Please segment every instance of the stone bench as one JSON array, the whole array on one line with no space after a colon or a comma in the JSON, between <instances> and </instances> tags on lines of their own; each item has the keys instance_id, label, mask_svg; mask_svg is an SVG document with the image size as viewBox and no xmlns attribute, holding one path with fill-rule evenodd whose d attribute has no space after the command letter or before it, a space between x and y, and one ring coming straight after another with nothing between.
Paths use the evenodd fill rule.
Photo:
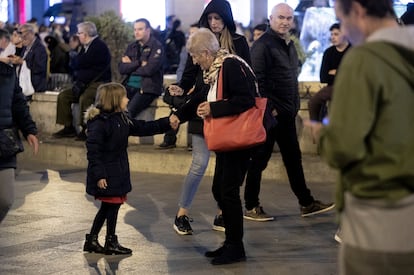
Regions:
<instances>
[{"instance_id":1,"label":"stone bench","mask_svg":"<svg viewBox=\"0 0 414 275\"><path fill-rule=\"evenodd\" d=\"M30 105L30 109L33 119L36 121L40 136L49 136L53 133L61 129L63 125L58 125L55 123L56 117L56 110L57 96L59 92L53 91L48 91L44 93L34 93L33 100ZM316 153L317 147L312 141L311 135L308 129L303 127L303 119L308 117L307 102L310 96L322 87L319 82L309 82L307 83L300 83L301 107L297 117L297 128L300 145L303 153ZM170 109L168 105L164 103L161 97L153 101L150 107L143 112L137 117L140 119L147 120L151 120L170 115ZM163 135L156 135L153 137L130 137L130 143L135 144L153 144L157 145L163 142ZM177 135L177 147L187 147L188 143L187 127L187 123L180 125L180 129Z\"/></svg>"}]
</instances>

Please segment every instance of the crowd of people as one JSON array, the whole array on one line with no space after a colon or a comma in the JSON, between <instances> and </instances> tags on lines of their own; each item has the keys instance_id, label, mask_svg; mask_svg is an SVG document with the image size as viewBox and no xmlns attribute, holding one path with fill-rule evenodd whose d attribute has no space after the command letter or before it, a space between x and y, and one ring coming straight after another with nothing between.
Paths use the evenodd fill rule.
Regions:
<instances>
[{"instance_id":1,"label":"crowd of people","mask_svg":"<svg viewBox=\"0 0 414 275\"><path fill-rule=\"evenodd\" d=\"M298 74L301 63L291 31L294 27L294 10L283 2L273 7L267 24L256 26L252 45L237 29L229 2L225 0L212 0L205 8L187 41L180 29L180 21L173 16L167 18L167 30L157 34L145 17L134 21L135 40L128 45L117 67L124 78L122 84L112 82L111 55L107 44L100 38L95 24L88 21L78 23L76 35L68 37L68 48L61 46L65 38L49 34L42 38L32 23L23 24L9 31L0 28L0 86L8 93L1 93L0 134L6 129L19 128L36 153L38 149L37 130L26 103L34 92L44 92L47 88L48 71L72 75L71 84L58 94L56 122L64 126L53 137L75 137L86 142L88 164L86 192L102 202L85 241L83 251L108 254L131 254L132 250L119 244L116 229L118 211L131 189L127 149L129 136L151 135L171 132L175 134L180 123L188 122L192 138L192 162L184 179L176 215L173 219L173 229L180 235L192 235L190 208L211 156L202 130L205 119L232 116L244 112L255 105L255 97L262 96L268 99L265 143L251 147L217 151L212 188L213 197L218 205L212 228L225 233L224 241L217 249L205 252L213 265L228 264L247 260L243 240L243 219L255 221L272 221L274 217L265 212L259 198L262 173L270 163L274 143L278 144L291 189L296 197L300 216L308 217L326 212L336 208L340 218L341 244L339 263L340 274L412 274L414 248L411 235L412 220L406 218L414 212L413 133L410 126L412 121L414 57L414 27L399 25L391 1L336 0L335 13L341 22L330 27L332 47L326 49L321 70L321 83L328 83L310 102L310 119L304 124L311 129L314 141L319 144L322 157L340 173L336 203L325 203L314 198L306 183L295 122L299 107ZM163 74L177 72L181 72L178 81L166 87L170 96L186 96L186 101L172 110L169 116L153 121L136 120L137 116L163 93ZM17 152L7 156L0 151L0 219L4 218L12 202L13 179ZM105 245L99 245L98 234L106 221L107 233ZM240 187L245 181L244 210L240 196ZM320 114L327 101L331 101L328 110ZM218 96L218 88L223 98Z\"/></svg>"}]
</instances>

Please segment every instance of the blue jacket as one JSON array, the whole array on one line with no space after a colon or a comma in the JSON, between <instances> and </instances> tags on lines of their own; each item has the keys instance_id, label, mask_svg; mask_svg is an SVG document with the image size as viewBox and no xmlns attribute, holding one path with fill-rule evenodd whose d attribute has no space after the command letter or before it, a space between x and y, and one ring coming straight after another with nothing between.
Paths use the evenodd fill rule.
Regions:
<instances>
[{"instance_id":1,"label":"blue jacket","mask_svg":"<svg viewBox=\"0 0 414 275\"><path fill-rule=\"evenodd\" d=\"M37 135L37 129L34 121L32 120L26 100L18 83L16 76L15 68L8 65L0 61L0 129L10 128L14 126L21 130L21 131L25 138L29 134ZM0 159L0 169L7 168L16 168L16 156L5 159Z\"/></svg>"},{"instance_id":2,"label":"blue jacket","mask_svg":"<svg viewBox=\"0 0 414 275\"><path fill-rule=\"evenodd\" d=\"M132 75L136 75L141 76L141 89L143 93L157 94L159 97L162 93L163 89L163 73L164 51L161 42L156 39L152 34L147 43L142 46L136 41L128 45L124 55L129 57L132 61L131 63L126 63L120 62L118 67L120 74L129 76ZM143 61L147 63L143 67L142 65Z\"/></svg>"},{"instance_id":3,"label":"blue jacket","mask_svg":"<svg viewBox=\"0 0 414 275\"><path fill-rule=\"evenodd\" d=\"M90 195L104 197L122 196L131 191L131 186L129 165L127 149L129 136L146 136L163 133L171 129L168 117L153 121L148 121L129 119L126 114L121 112L103 113L95 107L92 107L87 110L86 117L88 119L87 126L87 140L86 142L88 163L86 192ZM97 182L101 179L106 179L108 186L105 190L97 187Z\"/></svg>"}]
</instances>

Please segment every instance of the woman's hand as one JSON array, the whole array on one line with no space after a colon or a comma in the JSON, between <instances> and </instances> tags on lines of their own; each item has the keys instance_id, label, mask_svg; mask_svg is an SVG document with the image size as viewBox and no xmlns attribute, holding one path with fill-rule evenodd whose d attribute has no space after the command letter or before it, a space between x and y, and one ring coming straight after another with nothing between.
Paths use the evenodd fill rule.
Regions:
<instances>
[{"instance_id":1,"label":"woman's hand","mask_svg":"<svg viewBox=\"0 0 414 275\"><path fill-rule=\"evenodd\" d=\"M169 86L168 89L171 96L179 96L183 95L184 91L182 88L177 85L172 84L172 85Z\"/></svg>"},{"instance_id":2,"label":"woman's hand","mask_svg":"<svg viewBox=\"0 0 414 275\"><path fill-rule=\"evenodd\" d=\"M197 109L197 115L203 119L208 116L211 115L210 103L206 101L200 104Z\"/></svg>"},{"instance_id":3,"label":"woman's hand","mask_svg":"<svg viewBox=\"0 0 414 275\"><path fill-rule=\"evenodd\" d=\"M107 184L106 179L100 179L97 184L100 189L105 189L107 188Z\"/></svg>"}]
</instances>

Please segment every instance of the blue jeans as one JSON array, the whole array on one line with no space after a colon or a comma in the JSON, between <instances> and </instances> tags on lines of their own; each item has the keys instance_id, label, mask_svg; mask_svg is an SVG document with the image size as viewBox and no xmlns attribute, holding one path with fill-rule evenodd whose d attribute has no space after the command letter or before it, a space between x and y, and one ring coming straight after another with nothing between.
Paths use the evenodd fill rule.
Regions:
<instances>
[{"instance_id":1,"label":"blue jeans","mask_svg":"<svg viewBox=\"0 0 414 275\"><path fill-rule=\"evenodd\" d=\"M137 115L150 106L154 99L158 97L156 94L142 93L138 90L129 102L128 105L128 112L130 117L135 119Z\"/></svg>"},{"instance_id":2,"label":"blue jeans","mask_svg":"<svg viewBox=\"0 0 414 275\"><path fill-rule=\"evenodd\" d=\"M192 134L192 147L193 145L192 154L192 162L188 173L185 178L182 186L182 190L180 198L179 207L186 209L189 209L199 185L203 177L207 167L210 157L210 152L208 149L203 136L196 134Z\"/></svg>"}]
</instances>

